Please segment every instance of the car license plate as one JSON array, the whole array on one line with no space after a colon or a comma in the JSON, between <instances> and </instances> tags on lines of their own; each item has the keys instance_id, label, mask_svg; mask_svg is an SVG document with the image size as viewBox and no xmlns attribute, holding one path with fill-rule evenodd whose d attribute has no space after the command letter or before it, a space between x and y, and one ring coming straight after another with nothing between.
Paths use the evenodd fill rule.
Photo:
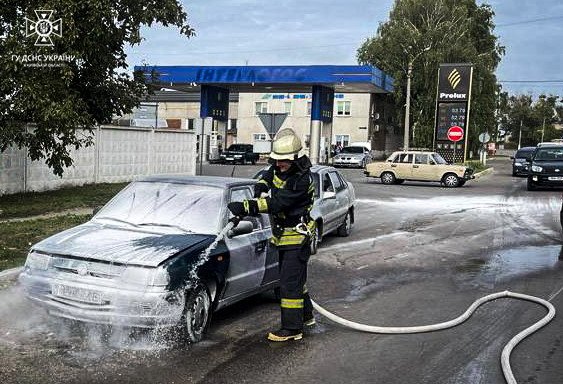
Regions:
<instances>
[{"instance_id":1,"label":"car license plate","mask_svg":"<svg viewBox=\"0 0 563 384\"><path fill-rule=\"evenodd\" d=\"M231 161L233 161L235 159L231 157L227 157L226 160Z\"/></svg>"},{"instance_id":2,"label":"car license plate","mask_svg":"<svg viewBox=\"0 0 563 384\"><path fill-rule=\"evenodd\" d=\"M102 293L92 290L81 288L58 284L54 284L51 291L53 295L59 297L73 300L83 302L94 304L102 304L103 302Z\"/></svg>"},{"instance_id":3,"label":"car license plate","mask_svg":"<svg viewBox=\"0 0 563 384\"><path fill-rule=\"evenodd\" d=\"M563 176L555 176L551 177L548 177L548 180L551 181L563 181Z\"/></svg>"}]
</instances>

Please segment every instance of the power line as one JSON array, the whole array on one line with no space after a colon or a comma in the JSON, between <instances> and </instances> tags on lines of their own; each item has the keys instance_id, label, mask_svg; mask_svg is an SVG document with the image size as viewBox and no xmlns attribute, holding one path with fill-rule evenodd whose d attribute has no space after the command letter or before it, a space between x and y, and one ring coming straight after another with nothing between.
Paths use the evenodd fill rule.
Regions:
<instances>
[{"instance_id":1,"label":"power line","mask_svg":"<svg viewBox=\"0 0 563 384\"><path fill-rule=\"evenodd\" d=\"M553 17L549 17L541 18L524 20L515 22L496 25L497 29L499 27L504 27L518 25L536 23L536 22L563 19L563 16L551 16Z\"/></svg>"},{"instance_id":2,"label":"power line","mask_svg":"<svg viewBox=\"0 0 563 384\"><path fill-rule=\"evenodd\" d=\"M563 83L563 80L498 80L499 83Z\"/></svg>"}]
</instances>

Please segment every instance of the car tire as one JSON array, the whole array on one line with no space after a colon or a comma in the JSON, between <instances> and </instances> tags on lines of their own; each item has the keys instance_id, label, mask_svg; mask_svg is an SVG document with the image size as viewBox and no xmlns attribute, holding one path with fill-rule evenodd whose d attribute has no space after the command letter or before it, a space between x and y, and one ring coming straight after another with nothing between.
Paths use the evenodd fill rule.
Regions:
<instances>
[{"instance_id":1,"label":"car tire","mask_svg":"<svg viewBox=\"0 0 563 384\"><path fill-rule=\"evenodd\" d=\"M454 188L459 186L460 180L458 176L453 173L448 173L443 176L442 180L442 184L447 188Z\"/></svg>"},{"instance_id":2,"label":"car tire","mask_svg":"<svg viewBox=\"0 0 563 384\"><path fill-rule=\"evenodd\" d=\"M351 221L350 212L348 211L345 216L344 219L343 223L337 228L337 232L338 236L345 237L349 236L351 232Z\"/></svg>"},{"instance_id":3,"label":"car tire","mask_svg":"<svg viewBox=\"0 0 563 384\"><path fill-rule=\"evenodd\" d=\"M534 183L529 177L527 180L527 190L530 191L534 191L538 188L537 187Z\"/></svg>"},{"instance_id":4,"label":"car tire","mask_svg":"<svg viewBox=\"0 0 563 384\"><path fill-rule=\"evenodd\" d=\"M206 286L202 284L198 284L197 286L186 293L186 301L184 311L182 318L182 330L185 336L186 341L190 343L196 343L202 340L208 328L211 317L211 298L208 290Z\"/></svg>"},{"instance_id":5,"label":"car tire","mask_svg":"<svg viewBox=\"0 0 563 384\"><path fill-rule=\"evenodd\" d=\"M252 165L255 165L256 164L256 160L254 159L252 159L251 162Z\"/></svg>"},{"instance_id":6,"label":"car tire","mask_svg":"<svg viewBox=\"0 0 563 384\"><path fill-rule=\"evenodd\" d=\"M395 184L396 182L396 178L393 173L389 172L384 172L381 176L381 182L384 184L388 185Z\"/></svg>"}]
</instances>

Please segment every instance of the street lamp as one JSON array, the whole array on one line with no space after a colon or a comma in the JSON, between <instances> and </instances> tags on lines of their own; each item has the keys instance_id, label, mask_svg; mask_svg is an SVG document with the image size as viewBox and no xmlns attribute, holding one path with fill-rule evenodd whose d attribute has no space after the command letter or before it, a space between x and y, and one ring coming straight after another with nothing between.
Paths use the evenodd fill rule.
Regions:
<instances>
[{"instance_id":1,"label":"street lamp","mask_svg":"<svg viewBox=\"0 0 563 384\"><path fill-rule=\"evenodd\" d=\"M407 77L407 89L405 109L404 132L404 150L409 150L409 143L410 109L410 93L412 73L413 62L423 53L431 49L430 45L421 51L409 60L408 66Z\"/></svg>"}]
</instances>

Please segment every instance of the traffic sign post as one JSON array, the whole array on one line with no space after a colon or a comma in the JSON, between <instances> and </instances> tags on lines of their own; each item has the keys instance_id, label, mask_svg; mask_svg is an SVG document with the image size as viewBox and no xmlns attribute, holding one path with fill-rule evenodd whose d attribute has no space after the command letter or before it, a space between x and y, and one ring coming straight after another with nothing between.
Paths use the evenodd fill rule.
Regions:
<instances>
[{"instance_id":1,"label":"traffic sign post","mask_svg":"<svg viewBox=\"0 0 563 384\"><path fill-rule=\"evenodd\" d=\"M464 135L464 129L460 127L455 125L451 127L450 127L447 132L447 136L448 140L454 142L453 161L454 164L455 162L456 150L457 142L463 139Z\"/></svg>"}]
</instances>

